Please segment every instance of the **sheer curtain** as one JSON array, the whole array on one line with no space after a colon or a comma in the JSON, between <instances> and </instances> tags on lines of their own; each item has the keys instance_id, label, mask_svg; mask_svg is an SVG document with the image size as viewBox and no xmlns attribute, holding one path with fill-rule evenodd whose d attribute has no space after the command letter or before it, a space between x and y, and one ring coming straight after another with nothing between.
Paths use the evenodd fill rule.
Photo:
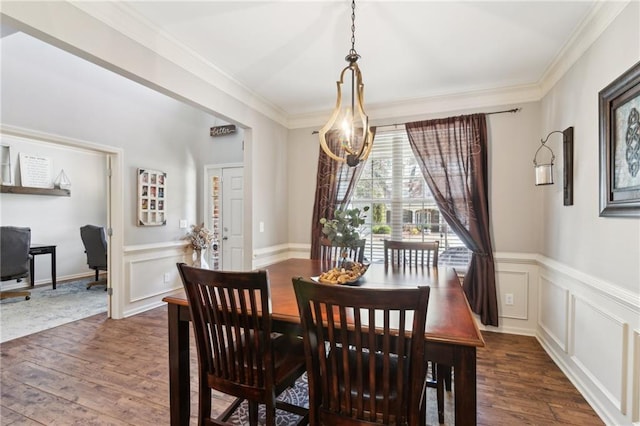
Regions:
<instances>
[{"instance_id":1,"label":"sheer curtain","mask_svg":"<svg viewBox=\"0 0 640 426\"><path fill-rule=\"evenodd\" d=\"M480 315L483 324L498 326L498 310L495 279L495 268L489 226L487 156L487 134L485 113L408 123L406 128L413 151L440 210L449 225L473 253L470 265L464 280L463 287L473 311Z\"/></svg>"},{"instance_id":2,"label":"sheer curtain","mask_svg":"<svg viewBox=\"0 0 640 426\"><path fill-rule=\"evenodd\" d=\"M319 222L322 217L332 219L336 208L346 208L364 167L364 162L355 167L350 167L345 163L333 160L319 147L318 166L315 197L311 230L311 259L318 259L320 254L320 239L322 235L322 226ZM327 144L335 154L341 150L338 131L332 131L327 134ZM371 130L375 138L375 126Z\"/></svg>"}]
</instances>

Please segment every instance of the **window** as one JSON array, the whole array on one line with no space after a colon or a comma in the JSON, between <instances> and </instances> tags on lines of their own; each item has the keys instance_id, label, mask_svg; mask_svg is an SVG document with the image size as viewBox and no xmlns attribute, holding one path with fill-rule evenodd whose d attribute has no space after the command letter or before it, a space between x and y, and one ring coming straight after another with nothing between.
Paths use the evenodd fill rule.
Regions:
<instances>
[{"instance_id":1,"label":"window","mask_svg":"<svg viewBox=\"0 0 640 426\"><path fill-rule=\"evenodd\" d=\"M404 129L385 132L377 131L371 154L366 162L350 203L352 207L370 206L364 232L367 242L365 256L371 262L384 262L383 240L388 239L412 241L439 241L441 252L450 248L464 246L457 236L452 231L441 216L411 149L406 133Z\"/></svg>"}]
</instances>

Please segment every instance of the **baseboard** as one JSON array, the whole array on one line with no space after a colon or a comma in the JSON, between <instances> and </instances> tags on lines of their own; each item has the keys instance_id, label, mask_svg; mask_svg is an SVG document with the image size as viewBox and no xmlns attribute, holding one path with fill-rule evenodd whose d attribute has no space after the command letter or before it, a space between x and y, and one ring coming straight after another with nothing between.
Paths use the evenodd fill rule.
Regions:
<instances>
[{"instance_id":1,"label":"baseboard","mask_svg":"<svg viewBox=\"0 0 640 426\"><path fill-rule=\"evenodd\" d=\"M28 290L32 288L29 283L29 279L27 278L19 282L15 281L15 280L3 282L0 286L0 291L21 290ZM56 286L67 282L76 281L94 277L94 272L87 273L71 274L60 277L56 277ZM53 282L49 279L42 279L40 280L36 280L34 287L38 287L51 286Z\"/></svg>"},{"instance_id":2,"label":"baseboard","mask_svg":"<svg viewBox=\"0 0 640 426\"><path fill-rule=\"evenodd\" d=\"M540 335L536 334L536 338L544 350L591 406L604 423L608 425L617 425L616 420L610 417L608 412L600 402L600 399L590 391L589 386L574 374L573 370L556 351L552 345L547 344L546 340Z\"/></svg>"}]
</instances>

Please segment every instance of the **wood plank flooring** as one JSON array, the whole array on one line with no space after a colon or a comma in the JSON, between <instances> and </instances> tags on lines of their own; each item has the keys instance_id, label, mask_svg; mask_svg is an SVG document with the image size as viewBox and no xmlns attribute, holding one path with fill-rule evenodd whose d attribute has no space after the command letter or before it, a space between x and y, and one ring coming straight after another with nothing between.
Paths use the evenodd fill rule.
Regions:
<instances>
[{"instance_id":1,"label":"wood plank flooring","mask_svg":"<svg viewBox=\"0 0 640 426\"><path fill-rule=\"evenodd\" d=\"M167 330L167 308L159 308L122 320L107 320L105 313L0 344L0 425L169 425L168 388ZM486 347L478 350L478 424L487 426L514 425L599 425L604 424L577 391L546 354L534 338L485 332ZM453 424L453 395L447 392L445 420L448 425ZM434 395L429 394L429 425L437 425ZM214 402L214 410L223 410L231 400L228 396L218 395ZM197 360L192 349L192 390L196 389ZM192 415L196 412L197 395L192 392Z\"/></svg>"}]
</instances>

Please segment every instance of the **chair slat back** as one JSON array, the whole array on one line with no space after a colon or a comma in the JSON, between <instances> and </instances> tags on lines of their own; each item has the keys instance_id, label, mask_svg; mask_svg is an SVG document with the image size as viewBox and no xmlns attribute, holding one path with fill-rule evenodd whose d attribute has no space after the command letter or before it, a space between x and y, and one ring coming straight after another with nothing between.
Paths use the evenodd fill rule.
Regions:
<instances>
[{"instance_id":1,"label":"chair slat back","mask_svg":"<svg viewBox=\"0 0 640 426\"><path fill-rule=\"evenodd\" d=\"M386 424L418 424L422 392L425 381L424 334L430 287L407 289L375 289L319 284L294 277L293 282L302 323L309 383L310 424L360 424L377 421Z\"/></svg>"},{"instance_id":2,"label":"chair slat back","mask_svg":"<svg viewBox=\"0 0 640 426\"><path fill-rule=\"evenodd\" d=\"M438 261L439 241L427 242L401 241L384 240L384 250L385 266L408 266L412 267L425 266L438 266Z\"/></svg>"},{"instance_id":3,"label":"chair slat back","mask_svg":"<svg viewBox=\"0 0 640 426\"><path fill-rule=\"evenodd\" d=\"M267 271L247 272L233 272L206 270L178 264L189 303L201 368L205 369L210 386L226 393L234 393L240 387L254 387L257 393L273 384L273 370L267 366L273 365L271 350L271 314L269 285Z\"/></svg>"},{"instance_id":4,"label":"chair slat back","mask_svg":"<svg viewBox=\"0 0 640 426\"><path fill-rule=\"evenodd\" d=\"M344 246L332 245L331 242L323 238L320 242L320 260L325 263L330 264L341 260L342 253L345 248ZM346 247L348 258L349 259L363 264L366 239L358 240L358 244L354 247Z\"/></svg>"}]
</instances>

